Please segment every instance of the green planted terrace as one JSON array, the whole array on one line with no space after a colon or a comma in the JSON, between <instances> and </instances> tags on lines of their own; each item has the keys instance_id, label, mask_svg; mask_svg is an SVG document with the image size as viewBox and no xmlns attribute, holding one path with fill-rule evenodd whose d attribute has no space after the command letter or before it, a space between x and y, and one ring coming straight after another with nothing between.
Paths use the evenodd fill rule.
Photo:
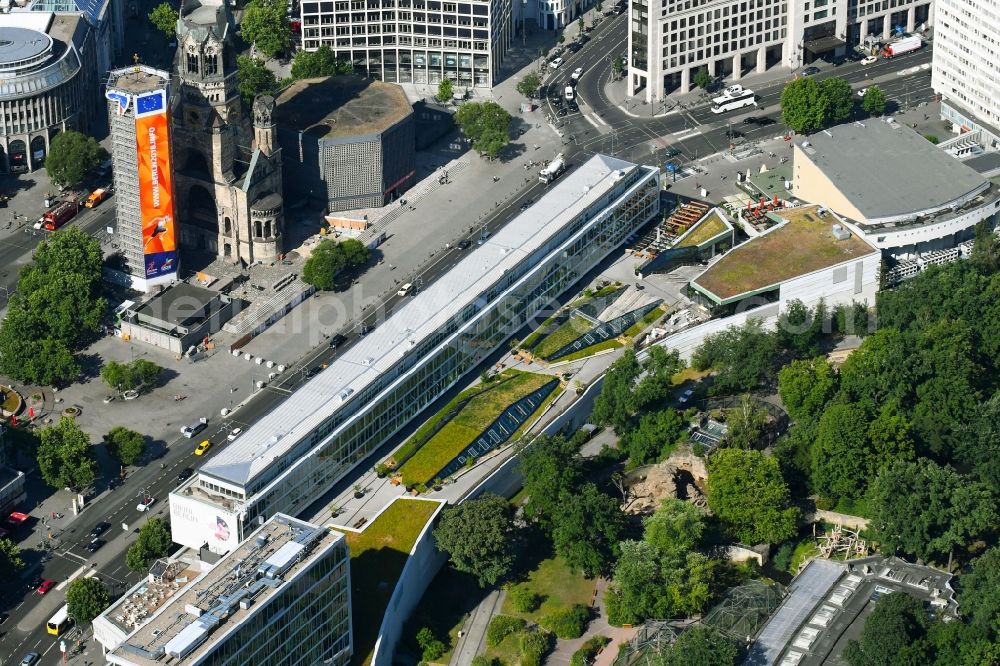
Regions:
<instances>
[{"instance_id":1,"label":"green planted terrace","mask_svg":"<svg viewBox=\"0 0 1000 666\"><path fill-rule=\"evenodd\" d=\"M428 422L441 427L403 462L399 469L404 485L409 488L431 483L439 472L458 456L511 405L534 392L552 380L551 376L510 370L502 374L499 379L461 400L457 398ZM422 428L410 439L419 443L429 432ZM463 399L468 401L441 426L441 421L450 414ZM537 411L545 408L547 401ZM409 440L403 447L410 446Z\"/></svg>"}]
</instances>

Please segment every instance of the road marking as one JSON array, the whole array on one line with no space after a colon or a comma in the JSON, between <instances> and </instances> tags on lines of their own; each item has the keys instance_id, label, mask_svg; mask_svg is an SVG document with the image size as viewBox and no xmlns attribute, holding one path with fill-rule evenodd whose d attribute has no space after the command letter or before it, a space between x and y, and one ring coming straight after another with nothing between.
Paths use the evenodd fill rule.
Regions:
<instances>
[{"instance_id":1,"label":"road marking","mask_svg":"<svg viewBox=\"0 0 1000 666\"><path fill-rule=\"evenodd\" d=\"M55 590L59 591L63 590L70 582L84 573L87 568L86 566L82 566L72 574L64 581L56 586Z\"/></svg>"},{"instance_id":2,"label":"road marking","mask_svg":"<svg viewBox=\"0 0 1000 666\"><path fill-rule=\"evenodd\" d=\"M681 130L670 134L677 140L688 138L702 132L699 128L693 128L691 129Z\"/></svg>"},{"instance_id":3,"label":"road marking","mask_svg":"<svg viewBox=\"0 0 1000 666\"><path fill-rule=\"evenodd\" d=\"M599 125L587 114L582 114L583 118L593 126L597 129L600 129L600 125Z\"/></svg>"}]
</instances>

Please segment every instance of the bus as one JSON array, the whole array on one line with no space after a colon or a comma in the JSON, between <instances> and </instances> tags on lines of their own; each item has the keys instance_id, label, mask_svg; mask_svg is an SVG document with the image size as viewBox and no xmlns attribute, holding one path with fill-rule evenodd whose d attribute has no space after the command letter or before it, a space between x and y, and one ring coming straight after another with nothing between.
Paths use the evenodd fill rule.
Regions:
<instances>
[{"instance_id":1,"label":"bus","mask_svg":"<svg viewBox=\"0 0 1000 666\"><path fill-rule=\"evenodd\" d=\"M61 202L47 212L43 216L44 222L43 226L45 230L55 231L71 219L77 214L77 207L75 203L67 202Z\"/></svg>"},{"instance_id":2,"label":"bus","mask_svg":"<svg viewBox=\"0 0 1000 666\"><path fill-rule=\"evenodd\" d=\"M49 635L59 636L67 630L73 623L72 619L68 615L68 605L63 605L47 623L46 628Z\"/></svg>"},{"instance_id":3,"label":"bus","mask_svg":"<svg viewBox=\"0 0 1000 666\"><path fill-rule=\"evenodd\" d=\"M711 109L713 113L718 114L737 109L749 106L757 107L756 96L752 90L744 90L740 93L735 95L728 95L715 98Z\"/></svg>"}]
</instances>

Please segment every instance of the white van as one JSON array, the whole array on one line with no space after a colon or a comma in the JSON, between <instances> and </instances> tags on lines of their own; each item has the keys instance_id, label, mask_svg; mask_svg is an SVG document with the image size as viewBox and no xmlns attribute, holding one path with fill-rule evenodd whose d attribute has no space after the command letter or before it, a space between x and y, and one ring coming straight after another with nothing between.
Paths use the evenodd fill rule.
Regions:
<instances>
[{"instance_id":1,"label":"white van","mask_svg":"<svg viewBox=\"0 0 1000 666\"><path fill-rule=\"evenodd\" d=\"M571 85L567 85L564 92L566 101L570 101L574 99L574 90Z\"/></svg>"},{"instance_id":2,"label":"white van","mask_svg":"<svg viewBox=\"0 0 1000 666\"><path fill-rule=\"evenodd\" d=\"M412 283L405 283L397 292L397 296L405 296L409 293L412 288Z\"/></svg>"}]
</instances>

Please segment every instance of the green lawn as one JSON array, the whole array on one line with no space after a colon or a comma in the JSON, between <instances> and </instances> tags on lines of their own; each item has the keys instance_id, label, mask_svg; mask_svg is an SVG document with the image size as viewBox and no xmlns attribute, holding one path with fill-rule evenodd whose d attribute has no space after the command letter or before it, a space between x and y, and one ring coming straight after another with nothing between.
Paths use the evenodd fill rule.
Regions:
<instances>
[{"instance_id":1,"label":"green lawn","mask_svg":"<svg viewBox=\"0 0 1000 666\"><path fill-rule=\"evenodd\" d=\"M552 376L510 371L504 375L512 377L489 391L482 392L467 403L464 408L418 450L399 470L407 487L432 481L441 470L467 447L509 406L552 380Z\"/></svg>"},{"instance_id":2,"label":"green lawn","mask_svg":"<svg viewBox=\"0 0 1000 666\"><path fill-rule=\"evenodd\" d=\"M616 338L612 338L598 343L572 353L553 360L555 362L567 362L577 360L591 356L601 351L618 348L624 346L622 342Z\"/></svg>"},{"instance_id":3,"label":"green lawn","mask_svg":"<svg viewBox=\"0 0 1000 666\"><path fill-rule=\"evenodd\" d=\"M506 595L500 614L522 617L530 622L536 622L553 611L579 604L590 606L597 581L585 579L581 573L573 574L561 558L554 557L543 561L528 575L528 579L518 585L524 585L543 598L541 605L536 611L528 613L520 613L515 610Z\"/></svg>"},{"instance_id":4,"label":"green lawn","mask_svg":"<svg viewBox=\"0 0 1000 666\"><path fill-rule=\"evenodd\" d=\"M399 649L401 653L411 655L419 662L421 655L421 651L415 640L417 632L424 627L430 628L436 637L448 646L447 652L434 663L448 664L457 641L457 635L471 612L489 591L480 588L475 577L469 574L456 571L451 565L445 565L432 581L408 620L405 626Z\"/></svg>"},{"instance_id":5,"label":"green lawn","mask_svg":"<svg viewBox=\"0 0 1000 666\"><path fill-rule=\"evenodd\" d=\"M543 339L532 349L532 353L541 358L545 358L567 345L577 338L591 330L594 326L590 321L579 315L573 314L563 324Z\"/></svg>"},{"instance_id":6,"label":"green lawn","mask_svg":"<svg viewBox=\"0 0 1000 666\"><path fill-rule=\"evenodd\" d=\"M459 404L468 398L485 390L489 386L482 384L462 391L422 425L418 429L409 439L390 456L389 460L395 465L405 460L420 447L420 443L433 428L450 412Z\"/></svg>"},{"instance_id":7,"label":"green lawn","mask_svg":"<svg viewBox=\"0 0 1000 666\"><path fill-rule=\"evenodd\" d=\"M369 664L385 611L408 555L421 531L440 504L435 501L400 498L394 502L360 533L348 533L346 538L351 553L352 616L354 647L353 665Z\"/></svg>"},{"instance_id":8,"label":"green lawn","mask_svg":"<svg viewBox=\"0 0 1000 666\"><path fill-rule=\"evenodd\" d=\"M647 313L639 322L637 322L621 334L625 337L633 338L648 327L668 310L662 305Z\"/></svg>"},{"instance_id":9,"label":"green lawn","mask_svg":"<svg viewBox=\"0 0 1000 666\"><path fill-rule=\"evenodd\" d=\"M719 216L714 212L701 222L679 243L677 247L690 247L697 246L726 231L726 225Z\"/></svg>"},{"instance_id":10,"label":"green lawn","mask_svg":"<svg viewBox=\"0 0 1000 666\"><path fill-rule=\"evenodd\" d=\"M485 657L499 659L504 666L516 666L520 660L520 639L522 632L516 632L506 637L498 646L488 646L484 653Z\"/></svg>"}]
</instances>

